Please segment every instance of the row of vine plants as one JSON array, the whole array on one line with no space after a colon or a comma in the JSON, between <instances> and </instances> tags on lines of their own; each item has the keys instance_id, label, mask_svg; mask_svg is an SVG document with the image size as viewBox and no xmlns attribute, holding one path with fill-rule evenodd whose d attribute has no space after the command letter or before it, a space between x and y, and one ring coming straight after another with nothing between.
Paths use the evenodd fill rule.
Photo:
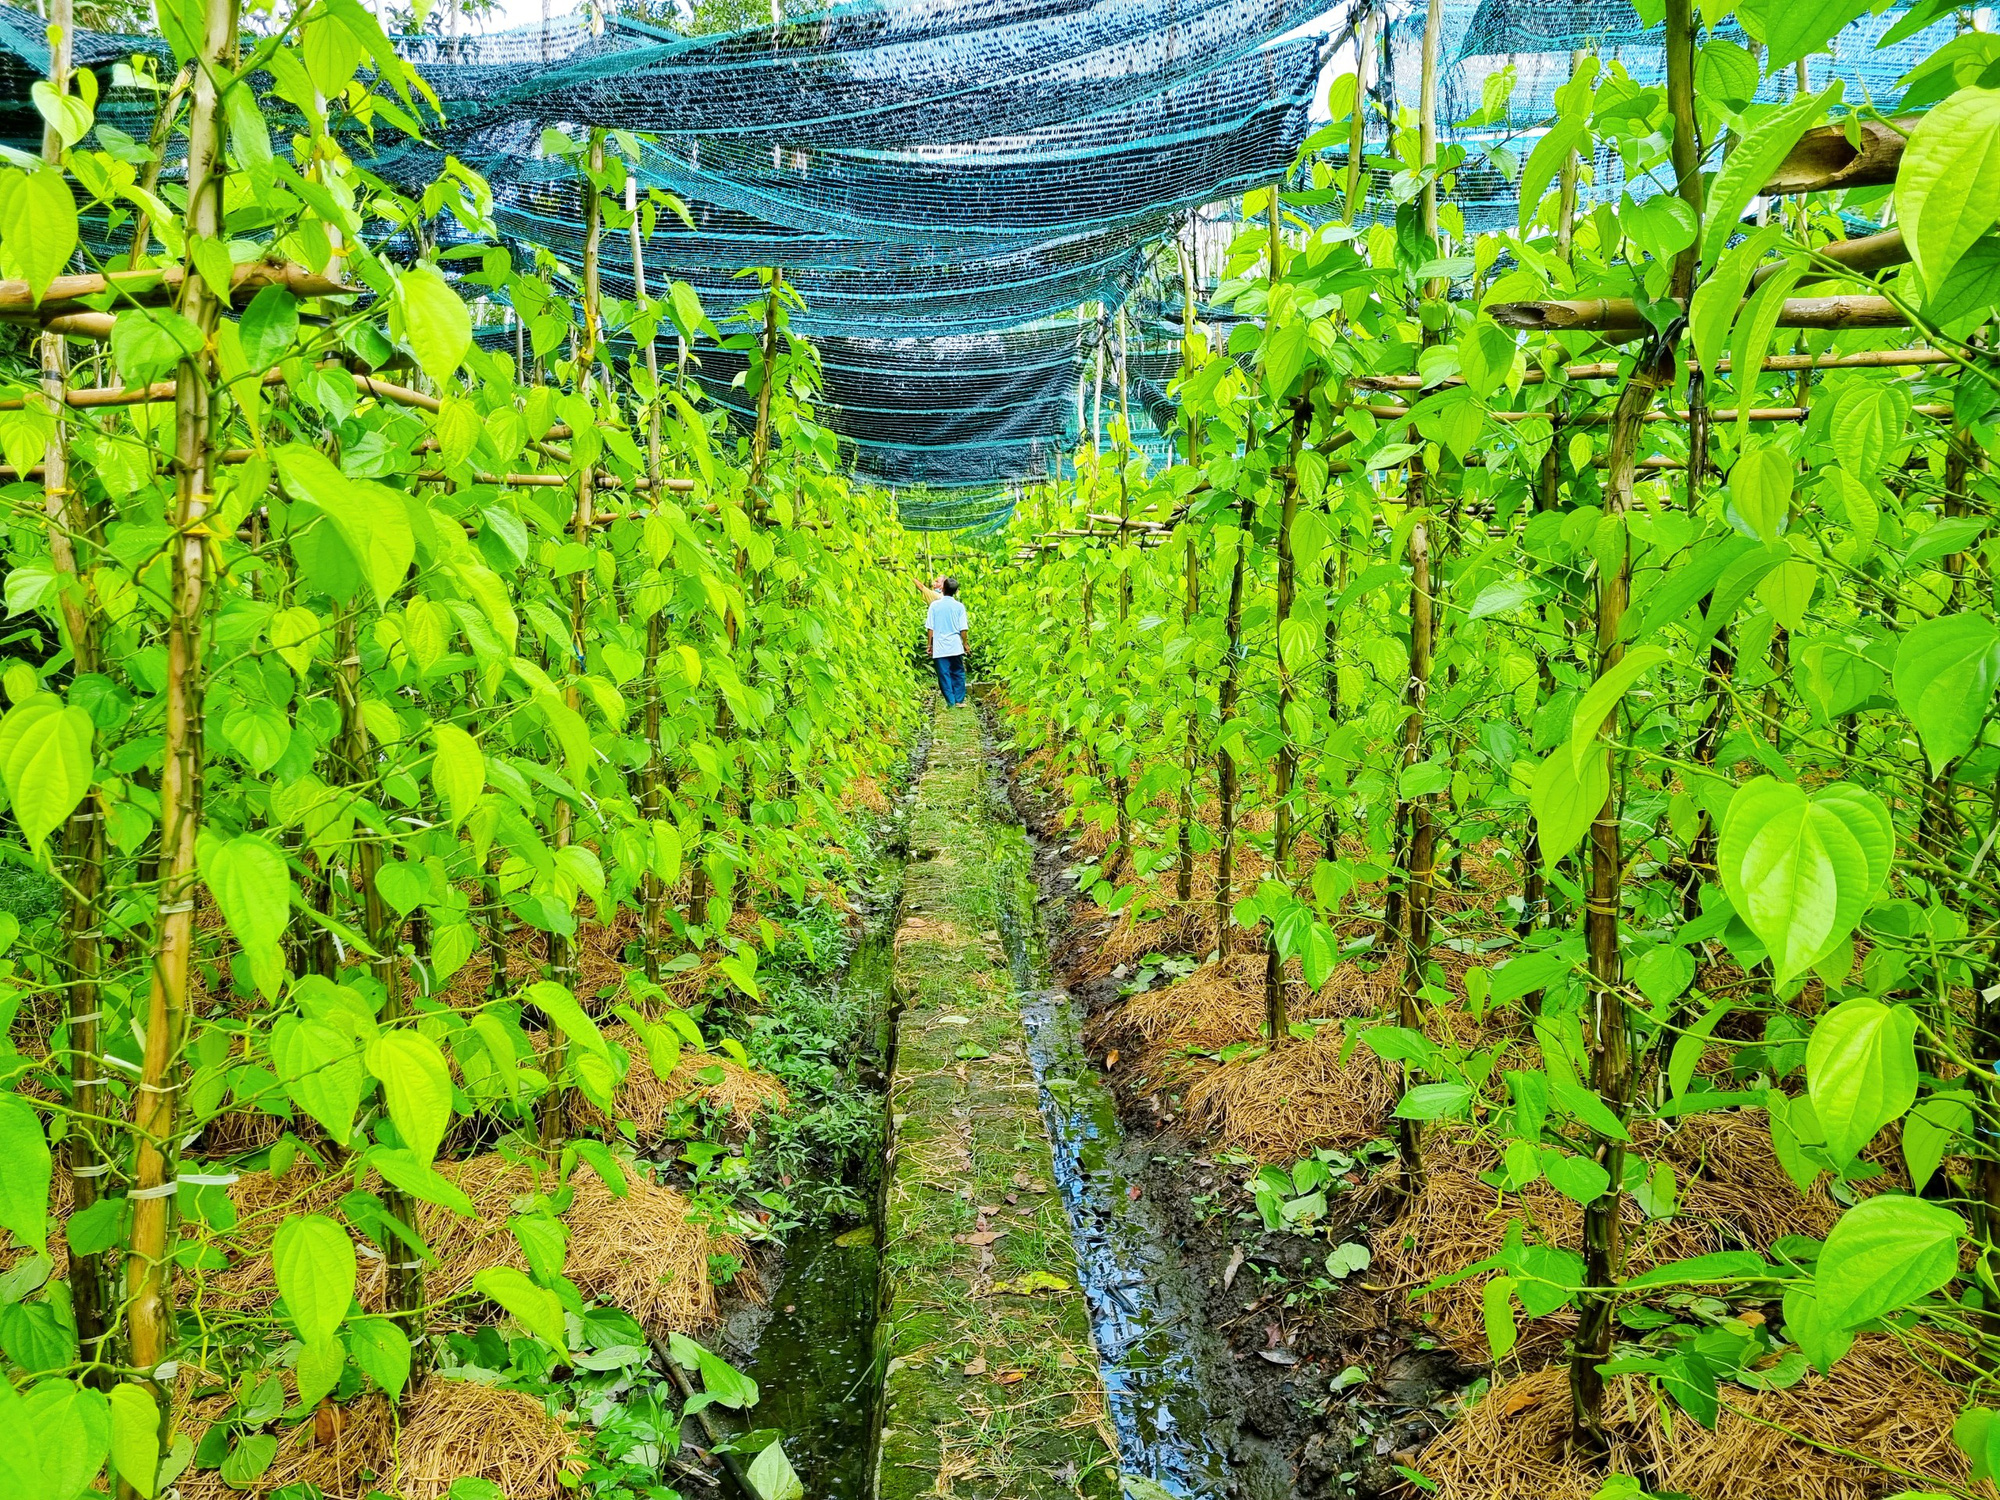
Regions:
<instances>
[{"instance_id":1,"label":"row of vine plants","mask_svg":"<svg viewBox=\"0 0 2000 1500\"><path fill-rule=\"evenodd\" d=\"M1485 1182L1513 1226L1503 1251L1450 1277L1480 1281L1491 1357L1503 1360L1538 1319L1566 1318L1574 1445L1607 1452L1607 1380L1625 1374L1709 1425L1731 1390L1835 1367L1858 1338L1892 1335L1965 1392L1956 1434L1973 1483L2000 1469L1995 1407L2000 1021L1994 710L2000 674L1987 457L2000 405L1989 327L2000 292L2000 190L1990 169L2000 98L1984 79L2000 40L1969 25L1902 80L1902 110L1796 83L1860 6L1746 7L1729 19L1665 0L1665 78L1640 82L1614 60L1582 51L1531 151L1503 161L1437 139L1440 6L1430 6L1422 106L1380 124L1387 147L1361 155L1368 101L1347 74L1285 192L1250 195L1211 327L1188 292L1172 463L1149 470L1125 431L1023 507L992 630L1023 746L1051 758L1081 826L1099 829L1080 889L1129 921L1169 914L1195 953L1265 952L1265 1045L1307 1047L1327 1024L1401 1075L1390 1120L1404 1195L1421 1193L1427 1142L1475 1129L1496 1155ZM1629 1264L1632 1238L1675 1216L1675 1167L1645 1145L1717 1111L1758 1117L1799 1194L1833 1194L1839 1218L1823 1236L1730 1234L1701 1256ZM1289 975L1316 992L1360 967L1393 979L1394 1005L1344 1022L1288 1014ZM1471 165L1515 176L1518 222L1468 225L1451 195ZM1577 1205L1581 1230L1554 1236L1520 1205L1536 1183ZM1870 175L1838 181L1811 164L1867 146ZM1601 189L1592 167L1616 157L1624 188ZM1892 40L1949 14L1913 7Z\"/></svg>"},{"instance_id":2,"label":"row of vine plants","mask_svg":"<svg viewBox=\"0 0 2000 1500\"><path fill-rule=\"evenodd\" d=\"M665 1080L685 1053L728 1055L718 1024L753 1003L781 922L849 878L855 800L909 737L915 700L884 565L906 549L885 498L840 476L812 405L818 370L780 272L747 278L743 307L710 313L684 284L647 290L644 241L667 198L623 206L634 140L550 131L541 149L574 161L581 258L502 249L485 184L458 164L419 196L399 194L349 151L436 120L434 101L364 6L333 0L242 13L236 0L161 8L179 82L134 69L120 87L153 85L160 115L150 155L93 118L108 77L70 67L71 7L50 7L51 74L34 89L45 149L0 165L0 250L16 320L0 414L7 471L0 741L9 889L53 894L0 913L0 1006L9 1020L1 1092L0 1488L29 1500L70 1500L95 1479L152 1498L196 1463L254 1490L283 1433L369 1391L407 1399L438 1361L440 1332L504 1314L558 1366L576 1354L587 1301L567 1275L564 1212L585 1169L619 1193L644 1176L616 1092L635 1059ZM440 1294L421 1216L473 1212L449 1159L498 1146L537 1165L536 1190L493 1226L519 1254ZM245 1237L225 1199L239 1169L282 1176L300 1151L345 1192L293 1195ZM735 422L687 377L691 359L739 350L755 422ZM268 1267L276 1297L221 1299L214 1280L248 1257ZM675 1345L714 1399L737 1405L727 1367ZM189 1398L234 1389L233 1420L204 1433ZM604 295L603 266L630 264L635 299ZM573 1130L581 1100L609 1124L600 1134ZM585 959L612 932L612 977Z\"/></svg>"}]
</instances>

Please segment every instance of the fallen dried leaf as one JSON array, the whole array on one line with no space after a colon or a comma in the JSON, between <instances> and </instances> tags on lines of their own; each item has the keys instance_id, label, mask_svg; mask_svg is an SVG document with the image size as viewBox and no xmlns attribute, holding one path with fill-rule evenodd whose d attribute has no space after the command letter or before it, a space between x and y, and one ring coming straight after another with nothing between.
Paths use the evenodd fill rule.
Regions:
<instances>
[{"instance_id":1,"label":"fallen dried leaf","mask_svg":"<svg viewBox=\"0 0 2000 1500\"><path fill-rule=\"evenodd\" d=\"M989 1364L984 1356L980 1355L967 1362L963 1371L966 1376L973 1377L986 1373Z\"/></svg>"},{"instance_id":2,"label":"fallen dried leaf","mask_svg":"<svg viewBox=\"0 0 2000 1500\"><path fill-rule=\"evenodd\" d=\"M993 1377L994 1383L1002 1385L1009 1385L1021 1382L1026 1379L1026 1370L1009 1370L1000 1372Z\"/></svg>"},{"instance_id":3,"label":"fallen dried leaf","mask_svg":"<svg viewBox=\"0 0 2000 1500\"><path fill-rule=\"evenodd\" d=\"M1111 1049L1106 1053L1104 1065L1107 1070L1115 1068L1119 1059L1120 1054L1118 1049Z\"/></svg>"},{"instance_id":4,"label":"fallen dried leaf","mask_svg":"<svg viewBox=\"0 0 2000 1500\"><path fill-rule=\"evenodd\" d=\"M1233 1247L1231 1255L1223 1273L1222 1285L1225 1290L1229 1289L1245 1261L1245 1252L1241 1244Z\"/></svg>"},{"instance_id":5,"label":"fallen dried leaf","mask_svg":"<svg viewBox=\"0 0 2000 1500\"><path fill-rule=\"evenodd\" d=\"M975 1246L987 1246L996 1242L1008 1232L1003 1229L976 1233L960 1237L962 1243Z\"/></svg>"},{"instance_id":6,"label":"fallen dried leaf","mask_svg":"<svg viewBox=\"0 0 2000 1500\"><path fill-rule=\"evenodd\" d=\"M1501 1409L1504 1416L1512 1416L1535 1404L1537 1399L1535 1392L1531 1387L1517 1387L1508 1391L1503 1400Z\"/></svg>"},{"instance_id":7,"label":"fallen dried leaf","mask_svg":"<svg viewBox=\"0 0 2000 1500\"><path fill-rule=\"evenodd\" d=\"M1278 1348L1257 1351L1264 1360L1276 1365L1285 1366L1292 1366L1298 1364L1298 1358L1290 1349Z\"/></svg>"}]
</instances>

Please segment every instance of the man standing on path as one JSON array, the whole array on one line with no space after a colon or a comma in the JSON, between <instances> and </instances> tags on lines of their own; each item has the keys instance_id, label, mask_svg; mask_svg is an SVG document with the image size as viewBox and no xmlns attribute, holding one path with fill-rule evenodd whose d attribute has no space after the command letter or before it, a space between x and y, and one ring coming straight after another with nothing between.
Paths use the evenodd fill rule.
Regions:
<instances>
[{"instance_id":1,"label":"man standing on path","mask_svg":"<svg viewBox=\"0 0 2000 1500\"><path fill-rule=\"evenodd\" d=\"M966 608L957 597L957 581L946 576L938 583L939 593L929 604L926 621L929 650L946 705L955 706L964 702L967 695L964 657L969 645L969 617Z\"/></svg>"}]
</instances>

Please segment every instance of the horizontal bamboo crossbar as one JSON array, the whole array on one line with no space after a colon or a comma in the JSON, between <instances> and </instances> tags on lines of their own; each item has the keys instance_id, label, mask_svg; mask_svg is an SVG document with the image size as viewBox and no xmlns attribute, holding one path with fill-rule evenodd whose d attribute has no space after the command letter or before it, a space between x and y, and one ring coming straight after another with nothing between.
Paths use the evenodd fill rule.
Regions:
<instances>
[{"instance_id":1,"label":"horizontal bamboo crossbar","mask_svg":"<svg viewBox=\"0 0 2000 1500\"><path fill-rule=\"evenodd\" d=\"M1651 327L1632 298L1602 298L1498 303L1486 310L1503 326L1534 331L1571 332L1640 333ZM1775 327L1783 328L1851 329L1908 327L1906 316L1888 298L1876 295L1787 298L1781 306Z\"/></svg>"},{"instance_id":2,"label":"horizontal bamboo crossbar","mask_svg":"<svg viewBox=\"0 0 2000 1500\"><path fill-rule=\"evenodd\" d=\"M1904 132L1913 127L1915 120L1897 121L1902 128L1881 121L1855 120L1859 144L1849 141L1845 127L1823 127L1806 132L1764 183L1762 194L1775 196L1894 184L1907 141Z\"/></svg>"},{"instance_id":3,"label":"horizontal bamboo crossbar","mask_svg":"<svg viewBox=\"0 0 2000 1500\"><path fill-rule=\"evenodd\" d=\"M1917 349L1862 351L1844 354L1783 354L1766 356L1760 367L1764 373L1861 368L1909 368L1956 363L1955 357L1945 350ZM1617 361L1574 362L1563 367L1561 373L1569 380L1598 380L1619 378L1625 366ZM1375 390L1420 390L1429 388L1423 376L1415 374L1365 376L1356 381L1358 387ZM1548 378L1544 370L1532 367L1522 375L1522 384L1541 384ZM1733 374L1733 362L1727 357L1717 363L1715 374ZM1434 383L1437 387L1464 385L1463 376L1452 376Z\"/></svg>"},{"instance_id":4,"label":"horizontal bamboo crossbar","mask_svg":"<svg viewBox=\"0 0 2000 1500\"><path fill-rule=\"evenodd\" d=\"M148 306L164 305L177 299L186 271L179 264L148 270L59 276L52 281L37 302L28 283L21 280L0 281L0 318L48 323L78 314L109 320L111 314L87 306L86 299L112 294L119 302ZM365 290L326 277L297 264L258 261L232 267L231 301L246 301L267 286L284 286L300 298L354 296Z\"/></svg>"}]
</instances>

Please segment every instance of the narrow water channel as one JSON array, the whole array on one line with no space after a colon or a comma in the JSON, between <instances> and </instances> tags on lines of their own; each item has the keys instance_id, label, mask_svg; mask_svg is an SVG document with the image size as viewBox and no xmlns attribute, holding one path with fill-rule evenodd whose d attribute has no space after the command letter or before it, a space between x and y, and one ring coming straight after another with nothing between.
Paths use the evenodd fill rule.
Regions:
<instances>
[{"instance_id":1,"label":"narrow water channel","mask_svg":"<svg viewBox=\"0 0 2000 1500\"><path fill-rule=\"evenodd\" d=\"M1138 1187L1143 1155L1124 1138L1113 1095L1081 1045L1079 1007L1074 997L1051 981L1034 880L1032 843L1013 812L997 760L988 758L1001 926L1053 1152L1055 1177L1066 1207L1124 1473L1146 1477L1171 1495L1283 1500L1290 1494L1290 1469L1281 1452L1242 1433L1228 1402L1218 1398L1231 1355L1223 1340L1207 1326L1200 1291L1178 1253L1172 1225Z\"/></svg>"},{"instance_id":2,"label":"narrow water channel","mask_svg":"<svg viewBox=\"0 0 2000 1500\"><path fill-rule=\"evenodd\" d=\"M1081 1046L1077 1002L1050 979L1033 875L1033 847L1012 811L997 767L988 782L1000 926L1050 1140L1056 1182L1066 1208L1123 1472L1144 1478L1173 1496L1287 1500L1290 1467L1272 1447L1244 1436L1223 1391L1229 1350L1205 1322L1202 1297L1178 1253L1172 1225L1137 1188L1145 1158L1122 1134L1113 1096ZM762 1388L755 1425L778 1428L810 1500L871 1500L883 1376L875 1337L880 1308L879 1211L874 1225L800 1230L787 1239L785 1265L747 1370ZM902 874L892 828L890 850L868 891L865 931L840 982L881 998L875 1035L860 1044L892 1072L894 1047L890 986Z\"/></svg>"},{"instance_id":3,"label":"narrow water channel","mask_svg":"<svg viewBox=\"0 0 2000 1500\"><path fill-rule=\"evenodd\" d=\"M754 1424L776 1430L810 1500L872 1500L883 1374L875 1337L881 1309L880 1182L878 1177L873 1215L861 1225L806 1226L787 1236L782 1274L769 1291L769 1312L754 1337L754 1352L745 1368L761 1389ZM909 813L925 763L927 743L920 741L912 753L911 782L880 830L868 880L857 894L862 932L836 984L862 1001L854 1067L881 1088L886 1141L887 1080L894 1070L893 962L895 933L900 920Z\"/></svg>"}]
</instances>

